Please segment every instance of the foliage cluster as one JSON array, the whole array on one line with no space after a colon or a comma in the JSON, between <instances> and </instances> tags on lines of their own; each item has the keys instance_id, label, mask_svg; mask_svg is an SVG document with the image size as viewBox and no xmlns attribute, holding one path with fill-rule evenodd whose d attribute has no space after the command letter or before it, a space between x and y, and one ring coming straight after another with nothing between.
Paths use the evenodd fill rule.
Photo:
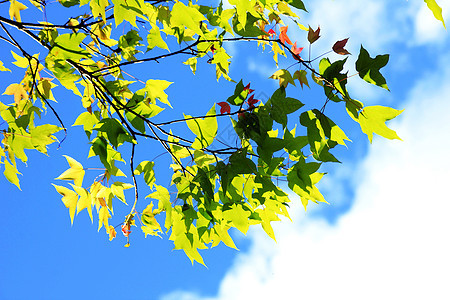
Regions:
<instances>
[{"instance_id":1,"label":"foliage cluster","mask_svg":"<svg viewBox=\"0 0 450 300\"><path fill-rule=\"evenodd\" d=\"M111 240L116 237L115 227L110 225L116 200L126 203L124 190L134 189L134 198L128 214L117 217L128 246L132 226L139 224L144 234L154 236L167 233L177 249L182 249L192 261L204 262L198 250L216 246L221 243L236 248L228 230L233 227L244 233L253 225L260 224L270 237L275 238L271 222L280 220L280 216L288 217L289 197L277 182L284 182L301 200L305 208L309 201L326 202L316 186L324 174L318 171L322 163L339 161L332 153L333 148L349 140L345 133L325 114L325 107L334 102L355 121L372 142L374 133L389 139L400 138L384 123L398 116L402 111L382 106L367 106L352 98L347 88L348 74L344 72L349 52L345 49L348 39L337 41L329 50L342 56L341 60L332 61L327 57L306 58L297 43L311 46L320 36L320 29L309 28L300 23L298 15L307 11L302 0L229 0L229 5L175 0L62 0L52 3L45 0L30 0L30 8L18 0L1 1L3 9L9 4L9 15L0 15L1 41L10 48L15 72L24 71L23 80L9 84L0 103L0 112L3 137L0 149L0 160L6 179L20 188L18 162L27 163L26 151L31 149L47 154L47 146L57 141L55 134L61 135L61 144L66 138L65 118L54 109L54 89L63 88L81 101L79 115L73 125L82 126L89 141L89 157L97 157L102 172L93 182L83 183L87 167L66 155L69 168L55 179L68 181L68 186L54 185L69 213L72 222L76 214L86 210L92 221L97 213L99 231L103 226ZM217 79L235 83L234 93L211 107L204 116L185 115L177 119L169 114L166 122L157 122L153 119L171 105L166 90L173 82L158 78L138 79L126 71L128 67L138 64L161 63L174 56L184 58L183 62L195 75L197 64L210 64L215 70ZM224 45L237 42L254 43L272 55L277 66L282 56L293 64L288 68L281 68L269 78L279 80L279 86L265 103L257 99L251 86L242 80L232 78L229 72L232 59ZM172 184L176 189L176 195L171 197L167 186L157 184L154 160L135 161L135 152L144 140L153 140L155 151L146 155L152 157L160 148L172 157ZM355 66L358 76L366 82L388 90L387 83L380 71L388 62L389 55L372 56L362 45ZM296 81L303 87L323 89L326 101L320 109L302 110L304 103L287 94ZM225 144L218 138L219 118L227 118L232 125L238 138L236 145ZM307 31L307 41L292 42L288 33L293 28ZM141 175L150 191L145 200L140 197L136 179ZM443 22L441 10L434 0L425 0L435 17ZM129 150L129 170L120 170L116 162L123 162L126 146ZM52 23L63 10L73 15L63 23ZM43 113L49 110L56 117L60 124L48 124ZM0 71L11 72L9 64L0 63ZM306 135L297 134L302 131L291 123L305 128ZM173 127L185 123L184 131ZM131 182L120 181L127 174ZM36 120L42 117L43 125L37 125Z\"/></svg>"}]
</instances>

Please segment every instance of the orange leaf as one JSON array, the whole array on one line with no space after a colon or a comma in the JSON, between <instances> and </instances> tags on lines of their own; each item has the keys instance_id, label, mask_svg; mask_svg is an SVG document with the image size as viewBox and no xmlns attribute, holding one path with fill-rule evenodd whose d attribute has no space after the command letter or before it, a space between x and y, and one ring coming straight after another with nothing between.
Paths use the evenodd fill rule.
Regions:
<instances>
[{"instance_id":1,"label":"orange leaf","mask_svg":"<svg viewBox=\"0 0 450 300\"><path fill-rule=\"evenodd\" d=\"M344 48L348 40L348 38L340 41L338 41L333 45L332 50L336 53L342 55L346 55L351 54L345 49Z\"/></svg>"},{"instance_id":2,"label":"orange leaf","mask_svg":"<svg viewBox=\"0 0 450 300\"><path fill-rule=\"evenodd\" d=\"M131 232L130 227L132 226L128 223L126 223L122 225L122 232L125 237L128 237Z\"/></svg>"},{"instance_id":3,"label":"orange leaf","mask_svg":"<svg viewBox=\"0 0 450 300\"><path fill-rule=\"evenodd\" d=\"M116 237L116 232L113 226L111 224L108 229L109 239L110 241Z\"/></svg>"},{"instance_id":4,"label":"orange leaf","mask_svg":"<svg viewBox=\"0 0 450 300\"><path fill-rule=\"evenodd\" d=\"M292 45L292 43L286 33L287 33L288 27L289 26L283 26L285 27L281 27L280 30L281 31L279 35L279 38L282 43L286 43L285 42L289 44L290 45Z\"/></svg>"},{"instance_id":5,"label":"orange leaf","mask_svg":"<svg viewBox=\"0 0 450 300\"><path fill-rule=\"evenodd\" d=\"M293 51L293 55L294 59L298 60L302 60L301 59L299 55L304 48L303 47L297 48L296 41L292 47L291 48L292 53Z\"/></svg>"},{"instance_id":6,"label":"orange leaf","mask_svg":"<svg viewBox=\"0 0 450 300\"><path fill-rule=\"evenodd\" d=\"M25 90L23 86L23 85L14 83L8 86L3 94L10 95L14 95L14 100L16 105L18 105L21 99L28 99L28 95Z\"/></svg>"}]
</instances>

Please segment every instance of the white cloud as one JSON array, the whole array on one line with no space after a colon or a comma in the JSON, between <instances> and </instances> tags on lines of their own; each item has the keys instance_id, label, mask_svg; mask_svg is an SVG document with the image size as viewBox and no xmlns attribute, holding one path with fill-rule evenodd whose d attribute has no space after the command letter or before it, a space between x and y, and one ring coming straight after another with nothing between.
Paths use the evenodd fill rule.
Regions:
<instances>
[{"instance_id":1,"label":"white cloud","mask_svg":"<svg viewBox=\"0 0 450 300\"><path fill-rule=\"evenodd\" d=\"M415 41L416 44L428 44L433 43L442 44L444 40L443 37L447 37L447 33L443 26L441 22L435 19L433 15L429 10L426 5L422 5L418 11L417 10L414 19ZM450 1L437 1L441 7L444 20L449 21L450 17Z\"/></svg>"},{"instance_id":2,"label":"white cloud","mask_svg":"<svg viewBox=\"0 0 450 300\"><path fill-rule=\"evenodd\" d=\"M425 74L424 79L411 93L405 105L407 110L393 126L405 141L388 141L376 139L363 163L353 174L359 183L356 190L355 204L349 213L343 216L334 227L321 220L303 218L304 213L298 206L293 215L294 223L284 222L276 226L278 244L273 243L261 230L252 231L248 236L254 242L247 253L240 253L221 283L217 297L208 300L243 299L444 299L450 299L448 284L450 280L450 245L448 235L450 224L450 193L448 181L450 177L450 160L448 154L450 147L448 113L450 109L450 69L432 74ZM162 299L207 300L200 295L191 293L175 292ZM445 66L450 63L448 59L439 64Z\"/></svg>"}]
</instances>

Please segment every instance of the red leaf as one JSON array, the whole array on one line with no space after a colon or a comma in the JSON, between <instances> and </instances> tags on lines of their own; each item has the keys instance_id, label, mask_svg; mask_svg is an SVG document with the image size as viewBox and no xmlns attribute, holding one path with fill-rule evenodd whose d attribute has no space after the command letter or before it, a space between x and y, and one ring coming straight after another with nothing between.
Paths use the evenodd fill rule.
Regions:
<instances>
[{"instance_id":1,"label":"red leaf","mask_svg":"<svg viewBox=\"0 0 450 300\"><path fill-rule=\"evenodd\" d=\"M313 43L320 38L320 25L317 30L314 31L311 27L309 27L308 36L308 40L311 45Z\"/></svg>"},{"instance_id":2,"label":"red leaf","mask_svg":"<svg viewBox=\"0 0 450 300\"><path fill-rule=\"evenodd\" d=\"M128 237L131 232L130 228L130 224L128 223L124 223L126 224L123 224L121 228L123 229L121 229L122 231L124 236L127 237Z\"/></svg>"},{"instance_id":3,"label":"red leaf","mask_svg":"<svg viewBox=\"0 0 450 300\"><path fill-rule=\"evenodd\" d=\"M342 55L346 55L351 54L345 49L344 48L348 40L348 38L340 41L338 41L333 45L332 50L336 53Z\"/></svg>"},{"instance_id":4,"label":"red leaf","mask_svg":"<svg viewBox=\"0 0 450 300\"><path fill-rule=\"evenodd\" d=\"M294 59L298 60L302 60L301 59L299 55L304 48L303 47L297 48L296 41L292 47L291 48L292 53L293 51L293 55Z\"/></svg>"},{"instance_id":5,"label":"red leaf","mask_svg":"<svg viewBox=\"0 0 450 300\"><path fill-rule=\"evenodd\" d=\"M254 103L255 104L261 100L255 99L254 100L254 95L252 94L247 101L248 104L250 108L253 108L254 107Z\"/></svg>"},{"instance_id":6,"label":"red leaf","mask_svg":"<svg viewBox=\"0 0 450 300\"><path fill-rule=\"evenodd\" d=\"M248 90L248 92L249 94L253 92L255 90L251 89L250 88L250 83L248 83L247 86L245 86L243 90L246 91L244 90Z\"/></svg>"},{"instance_id":7,"label":"red leaf","mask_svg":"<svg viewBox=\"0 0 450 300\"><path fill-rule=\"evenodd\" d=\"M271 37L277 33L272 29L271 28L268 32L268 33Z\"/></svg>"},{"instance_id":8,"label":"red leaf","mask_svg":"<svg viewBox=\"0 0 450 300\"><path fill-rule=\"evenodd\" d=\"M231 111L230 105L226 102L218 102L220 103L216 103L221 107L220 112L221 114L228 113L232 112Z\"/></svg>"},{"instance_id":9,"label":"red leaf","mask_svg":"<svg viewBox=\"0 0 450 300\"><path fill-rule=\"evenodd\" d=\"M285 42L289 44L290 45L292 45L292 43L286 33L288 29L288 26L283 26L285 27L281 27L280 30L281 31L279 37L279 38L282 43L286 43Z\"/></svg>"}]
</instances>

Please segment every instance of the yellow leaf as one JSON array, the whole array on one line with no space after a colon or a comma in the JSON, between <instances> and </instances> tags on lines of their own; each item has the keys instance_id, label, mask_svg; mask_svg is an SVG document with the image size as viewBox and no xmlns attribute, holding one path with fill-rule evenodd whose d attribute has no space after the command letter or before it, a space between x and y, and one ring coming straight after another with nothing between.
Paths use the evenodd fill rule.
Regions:
<instances>
[{"instance_id":1,"label":"yellow leaf","mask_svg":"<svg viewBox=\"0 0 450 300\"><path fill-rule=\"evenodd\" d=\"M293 77L294 81L296 79L298 79L301 85L301 86L303 90L303 84L304 84L309 87L310 87L308 81L306 77L307 73L305 70L298 70L294 73Z\"/></svg>"},{"instance_id":2,"label":"yellow leaf","mask_svg":"<svg viewBox=\"0 0 450 300\"><path fill-rule=\"evenodd\" d=\"M58 193L59 193L63 196L62 200L67 209L68 207L71 220L71 224L73 224L73 220L75 213L78 199L78 195L73 191L65 187L52 184L54 186Z\"/></svg>"},{"instance_id":3,"label":"yellow leaf","mask_svg":"<svg viewBox=\"0 0 450 300\"><path fill-rule=\"evenodd\" d=\"M7 71L11 72L11 70L5 67L4 66L2 61L0 61L0 71Z\"/></svg>"},{"instance_id":4,"label":"yellow leaf","mask_svg":"<svg viewBox=\"0 0 450 300\"><path fill-rule=\"evenodd\" d=\"M106 206L102 206L100 209L99 214L99 221L98 232L104 224L105 228L109 228L108 219L112 217L111 216L109 212L107 207Z\"/></svg>"},{"instance_id":5,"label":"yellow leaf","mask_svg":"<svg viewBox=\"0 0 450 300\"><path fill-rule=\"evenodd\" d=\"M295 86L295 83L289 71L285 70L286 69L283 69L276 71L273 75L268 78L277 79L278 79L280 87L282 86L287 87L287 86L289 83Z\"/></svg>"},{"instance_id":6,"label":"yellow leaf","mask_svg":"<svg viewBox=\"0 0 450 300\"><path fill-rule=\"evenodd\" d=\"M21 22L20 11L27 9L27 6L15 0L11 0L10 3L9 13L11 20L15 20L14 19L18 22Z\"/></svg>"},{"instance_id":7,"label":"yellow leaf","mask_svg":"<svg viewBox=\"0 0 450 300\"><path fill-rule=\"evenodd\" d=\"M109 235L109 239L110 241L115 238L117 233L116 234L115 228L111 225L109 225L109 227L107 231Z\"/></svg>"},{"instance_id":8,"label":"yellow leaf","mask_svg":"<svg viewBox=\"0 0 450 300\"><path fill-rule=\"evenodd\" d=\"M93 222L92 209L92 203L91 194L85 189L81 187L74 185L70 184L76 193L80 196L79 200L77 204L77 215L83 210L87 208L89 215L91 219L91 222Z\"/></svg>"},{"instance_id":9,"label":"yellow leaf","mask_svg":"<svg viewBox=\"0 0 450 300\"><path fill-rule=\"evenodd\" d=\"M70 167L70 169L69 169L64 172L58 177L55 179L60 180L73 180L75 185L77 186L81 186L85 172L83 166L78 162L74 159L68 156L64 155L65 156Z\"/></svg>"},{"instance_id":10,"label":"yellow leaf","mask_svg":"<svg viewBox=\"0 0 450 300\"><path fill-rule=\"evenodd\" d=\"M21 99L28 99L28 95L23 86L24 85L14 83L8 86L3 94L6 95L14 95L14 100L16 105L18 105Z\"/></svg>"}]
</instances>

